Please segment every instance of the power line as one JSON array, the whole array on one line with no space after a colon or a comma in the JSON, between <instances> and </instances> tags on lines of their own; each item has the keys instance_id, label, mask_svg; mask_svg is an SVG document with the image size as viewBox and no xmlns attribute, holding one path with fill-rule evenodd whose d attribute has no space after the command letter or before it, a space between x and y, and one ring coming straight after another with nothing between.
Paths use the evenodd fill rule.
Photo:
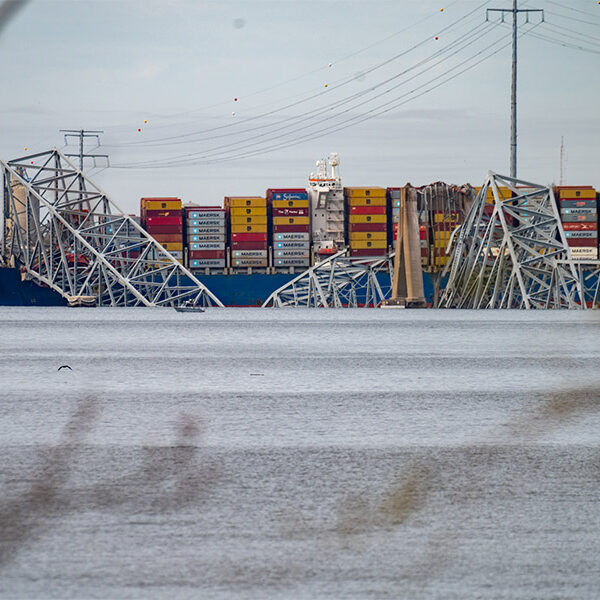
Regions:
<instances>
[{"instance_id":1,"label":"power line","mask_svg":"<svg viewBox=\"0 0 600 600\"><path fill-rule=\"evenodd\" d=\"M137 167L141 168L167 168L173 166L182 166L192 164L212 164L245 158L296 145L302 142L321 137L327 134L343 130L365 121L389 112L435 89L477 66L510 45L509 42L485 56L475 63L421 92L400 102L398 101L413 94L418 90L443 77L452 71L479 56L505 38L498 40L475 55L463 61L442 74L420 85L401 96L376 107L363 114L351 117L340 123L306 135L291 141L283 142L277 145L269 145L268 147L240 154L208 160L201 160L197 157L186 161L178 161L164 162L160 165ZM135 165L123 166L119 165L118 168L130 168ZM389 106L383 110L379 110L385 106Z\"/></svg>"},{"instance_id":2,"label":"power line","mask_svg":"<svg viewBox=\"0 0 600 600\"><path fill-rule=\"evenodd\" d=\"M258 136L254 136L243 141L253 141L245 146L240 146L240 141L197 152L182 154L169 159L169 162L184 159L209 157L211 152L233 146L238 150L242 148L252 147L264 142L255 142L256 138L263 137L268 135L273 136L264 141L273 142L279 138L288 136L299 130L298 128L289 130L284 133L271 132ZM463 43L463 47L429 67L407 79L396 84L388 89L381 92L372 98L364 100L351 107L344 110L336 116L340 116L354 109L374 101L389 93L395 89L438 66L443 62L480 38L476 38L472 40L467 40ZM435 77L432 81L457 68L480 54L502 40L497 40L492 44L483 49L483 50L442 74ZM299 129L304 130L308 127L313 128L322 123L330 120L332 116L327 116L301 128ZM136 165L162 164L164 161L157 159L135 163L132 163ZM382 83L387 83L412 69L411 67ZM320 110L320 114L327 112L333 109ZM427 82L414 89L419 89L430 82ZM352 97L343 103L357 99ZM390 101L380 106L384 106L390 102L394 102L396 99ZM480 37L482 37L488 32L484 32ZM225 152L216 152L216 154L222 154ZM493 25L492 28L496 27L498 25Z\"/></svg>"},{"instance_id":3,"label":"power line","mask_svg":"<svg viewBox=\"0 0 600 600\"><path fill-rule=\"evenodd\" d=\"M231 123L214 127L172 136L145 141L132 142L127 144L114 144L110 147L131 146L149 146L157 142L183 139L192 137L199 134L208 133L225 129L234 128L245 123L259 119L264 117L268 117L320 97L330 92L330 90L322 90L316 93L312 93L304 98L266 112ZM430 35L407 49L363 71L364 74L367 75L395 61L427 43L431 41L434 37L450 30L457 25L464 23L464 20L476 12L486 4L490 0L486 0L475 8L440 30L432 36ZM347 78L341 79L334 88L339 89L354 82L356 77L352 76Z\"/></svg>"},{"instance_id":4,"label":"power line","mask_svg":"<svg viewBox=\"0 0 600 600\"><path fill-rule=\"evenodd\" d=\"M404 75L417 67L427 63L433 58L438 57L438 52L375 86L366 91L356 94L338 102L331 106L308 113L306 117L300 119L296 117L290 118L296 120L294 126L318 116L324 114L360 98L362 96ZM398 83L372 97L357 103L350 108L356 108L372 102L425 73L441 64L465 48L477 41L488 33L487 28L481 35L471 38L460 39L461 46L456 50L433 65ZM240 148L240 143L247 141L252 141L253 145L256 139L274 135L275 139L284 135L289 135L299 129L291 129L287 133L278 135L277 130L268 132L226 144L207 149L200 152L188 153L174 157L172 160L197 156L205 156L209 153L233 146ZM307 126L313 127L332 118L328 116ZM162 162L156 159L151 161L145 161L140 164ZM291 126L280 128L283 132ZM339 114L347 113L350 109L346 109ZM455 46L454 42L447 47ZM498 25L492 25L492 29Z\"/></svg>"}]
</instances>

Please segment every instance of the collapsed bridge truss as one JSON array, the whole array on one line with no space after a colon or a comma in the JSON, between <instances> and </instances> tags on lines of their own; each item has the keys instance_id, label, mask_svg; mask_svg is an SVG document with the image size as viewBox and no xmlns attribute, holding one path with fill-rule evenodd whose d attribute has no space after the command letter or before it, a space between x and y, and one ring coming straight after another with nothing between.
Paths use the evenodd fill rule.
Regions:
<instances>
[{"instance_id":1,"label":"collapsed bridge truss","mask_svg":"<svg viewBox=\"0 0 600 600\"><path fill-rule=\"evenodd\" d=\"M222 306L221 302L191 273L117 206L57 149L0 163L3 180L3 201L1 239L2 257L21 269L25 277L55 290L68 300L79 297L93 297L99 306L176 306L188 301L192 304Z\"/></svg>"},{"instance_id":2,"label":"collapsed bridge truss","mask_svg":"<svg viewBox=\"0 0 600 600\"><path fill-rule=\"evenodd\" d=\"M448 265L449 279L440 302L442 308L585 308L585 302L581 277L571 256L552 189L490 172L458 234ZM488 200L488 189L493 192L493 201ZM510 193L503 195L501 187L509 188Z\"/></svg>"},{"instance_id":3,"label":"collapsed bridge truss","mask_svg":"<svg viewBox=\"0 0 600 600\"><path fill-rule=\"evenodd\" d=\"M262 307L307 307L336 308L377 307L390 296L394 254L375 258L345 257L346 250L342 250L305 271L271 294L263 304Z\"/></svg>"}]
</instances>

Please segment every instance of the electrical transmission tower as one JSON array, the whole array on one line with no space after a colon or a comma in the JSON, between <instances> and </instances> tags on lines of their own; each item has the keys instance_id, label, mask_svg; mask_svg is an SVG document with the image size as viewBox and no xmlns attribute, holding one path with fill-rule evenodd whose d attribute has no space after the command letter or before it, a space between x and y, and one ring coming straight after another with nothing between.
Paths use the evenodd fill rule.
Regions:
<instances>
[{"instance_id":1,"label":"electrical transmission tower","mask_svg":"<svg viewBox=\"0 0 600 600\"><path fill-rule=\"evenodd\" d=\"M92 158L95 166L96 166L96 158L105 158L108 166L109 160L108 155L104 154L89 154L84 152L84 138L96 138L98 148L100 145L100 141L99 134L105 133L100 130L62 130L61 128L60 132L64 133L65 144L68 144L68 137L74 137L79 138L79 154L64 154L65 156L79 159L79 170L83 172L84 158Z\"/></svg>"},{"instance_id":2,"label":"electrical transmission tower","mask_svg":"<svg viewBox=\"0 0 600 600\"><path fill-rule=\"evenodd\" d=\"M517 0L513 0L513 9L502 9L492 8L486 10L486 21L489 20L489 12L497 12L501 13L503 22L506 13L512 13L513 18L512 27L512 73L511 96L511 126L510 175L513 179L517 177L517 41L518 13L526 13L526 22L529 22L529 13L541 13L542 23L544 20L544 11L541 9L519 9L517 6Z\"/></svg>"}]
</instances>

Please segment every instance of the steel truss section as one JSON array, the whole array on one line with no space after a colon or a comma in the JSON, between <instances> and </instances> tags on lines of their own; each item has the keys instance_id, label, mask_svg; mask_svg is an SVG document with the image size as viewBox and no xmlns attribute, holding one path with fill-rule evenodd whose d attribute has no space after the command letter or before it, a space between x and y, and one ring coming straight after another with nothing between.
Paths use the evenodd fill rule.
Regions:
<instances>
[{"instance_id":1,"label":"steel truss section","mask_svg":"<svg viewBox=\"0 0 600 600\"><path fill-rule=\"evenodd\" d=\"M584 308L582 285L569 251L557 206L551 188L489 172L487 177L459 233L447 267L449 279L440 302L442 308L506 308L523 309L546 308ZM508 198L503 196L499 187L508 187L512 193ZM493 203L487 203L489 189L493 191Z\"/></svg>"},{"instance_id":2,"label":"steel truss section","mask_svg":"<svg viewBox=\"0 0 600 600\"><path fill-rule=\"evenodd\" d=\"M391 275L393 268L393 254L375 258L347 257L344 249L305 271L271 294L261 307L306 307L339 308L376 307L391 294L391 283L383 286L376 275L384 273Z\"/></svg>"},{"instance_id":3,"label":"steel truss section","mask_svg":"<svg viewBox=\"0 0 600 600\"><path fill-rule=\"evenodd\" d=\"M94 297L98 306L177 306L184 302L205 306L223 306L219 299L130 217L126 215L94 184L57 149L0 163L3 179L3 212L1 249L4 259L11 258L28 278L53 289L69 300L78 297Z\"/></svg>"}]
</instances>

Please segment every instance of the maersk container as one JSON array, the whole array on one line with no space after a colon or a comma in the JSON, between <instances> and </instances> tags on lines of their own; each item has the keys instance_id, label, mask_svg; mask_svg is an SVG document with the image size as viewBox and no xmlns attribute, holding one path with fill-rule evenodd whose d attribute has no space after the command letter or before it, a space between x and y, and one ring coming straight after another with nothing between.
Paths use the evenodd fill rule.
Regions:
<instances>
[{"instance_id":1,"label":"maersk container","mask_svg":"<svg viewBox=\"0 0 600 600\"><path fill-rule=\"evenodd\" d=\"M189 243L190 242L203 242L207 243L212 242L217 243L217 242L221 243L225 243L225 235L204 235L188 235L187 239Z\"/></svg>"},{"instance_id":2,"label":"maersk container","mask_svg":"<svg viewBox=\"0 0 600 600\"><path fill-rule=\"evenodd\" d=\"M576 247L574 248L570 248L571 255L574 260L598 260L598 247L586 247L588 248L580 247Z\"/></svg>"},{"instance_id":3,"label":"maersk container","mask_svg":"<svg viewBox=\"0 0 600 600\"><path fill-rule=\"evenodd\" d=\"M567 215L570 214L597 214L597 211L595 207L593 208L561 208L561 214Z\"/></svg>"},{"instance_id":4,"label":"maersk container","mask_svg":"<svg viewBox=\"0 0 600 600\"><path fill-rule=\"evenodd\" d=\"M226 233L226 229L223 225L223 227L187 227L186 230L189 236L191 234L208 235L223 235Z\"/></svg>"},{"instance_id":5,"label":"maersk container","mask_svg":"<svg viewBox=\"0 0 600 600\"><path fill-rule=\"evenodd\" d=\"M186 212L186 216L188 220L203 219L224 220L225 216L225 212L222 209L218 211L201 211L195 210Z\"/></svg>"},{"instance_id":6,"label":"maersk container","mask_svg":"<svg viewBox=\"0 0 600 600\"><path fill-rule=\"evenodd\" d=\"M224 247L224 243L220 242L216 243L197 243L193 242L195 243L190 243L188 247L190 251L213 250L219 250Z\"/></svg>"},{"instance_id":7,"label":"maersk container","mask_svg":"<svg viewBox=\"0 0 600 600\"><path fill-rule=\"evenodd\" d=\"M310 234L305 232L278 232L273 235L274 240L281 241L304 240L309 241Z\"/></svg>"},{"instance_id":8,"label":"maersk container","mask_svg":"<svg viewBox=\"0 0 600 600\"><path fill-rule=\"evenodd\" d=\"M232 261L232 267L268 267L267 259L242 258L233 258Z\"/></svg>"},{"instance_id":9,"label":"maersk container","mask_svg":"<svg viewBox=\"0 0 600 600\"><path fill-rule=\"evenodd\" d=\"M306 249L307 253L310 247L310 245L308 241L301 240L299 241L274 241L274 247L277 249L301 249L303 250Z\"/></svg>"},{"instance_id":10,"label":"maersk container","mask_svg":"<svg viewBox=\"0 0 600 600\"><path fill-rule=\"evenodd\" d=\"M582 230L578 231L567 230L565 233L566 238L591 238L598 239L598 230L587 230L589 231Z\"/></svg>"},{"instance_id":11,"label":"maersk container","mask_svg":"<svg viewBox=\"0 0 600 600\"><path fill-rule=\"evenodd\" d=\"M225 259L194 259L189 261L189 268L193 269L198 268L225 268Z\"/></svg>"},{"instance_id":12,"label":"maersk container","mask_svg":"<svg viewBox=\"0 0 600 600\"><path fill-rule=\"evenodd\" d=\"M209 218L205 219L187 219L187 228L194 227L224 227L224 221L220 219Z\"/></svg>"},{"instance_id":13,"label":"maersk container","mask_svg":"<svg viewBox=\"0 0 600 600\"><path fill-rule=\"evenodd\" d=\"M274 258L274 265L277 267L308 267L310 262L308 258L300 260L301 259L281 258Z\"/></svg>"},{"instance_id":14,"label":"maersk container","mask_svg":"<svg viewBox=\"0 0 600 600\"><path fill-rule=\"evenodd\" d=\"M298 250L293 249L289 250L275 250L275 256L279 258L296 258L300 259L309 258L309 253L302 250Z\"/></svg>"},{"instance_id":15,"label":"maersk container","mask_svg":"<svg viewBox=\"0 0 600 600\"><path fill-rule=\"evenodd\" d=\"M267 254L267 250L237 250L232 252L233 258L265 258L266 260Z\"/></svg>"}]
</instances>

